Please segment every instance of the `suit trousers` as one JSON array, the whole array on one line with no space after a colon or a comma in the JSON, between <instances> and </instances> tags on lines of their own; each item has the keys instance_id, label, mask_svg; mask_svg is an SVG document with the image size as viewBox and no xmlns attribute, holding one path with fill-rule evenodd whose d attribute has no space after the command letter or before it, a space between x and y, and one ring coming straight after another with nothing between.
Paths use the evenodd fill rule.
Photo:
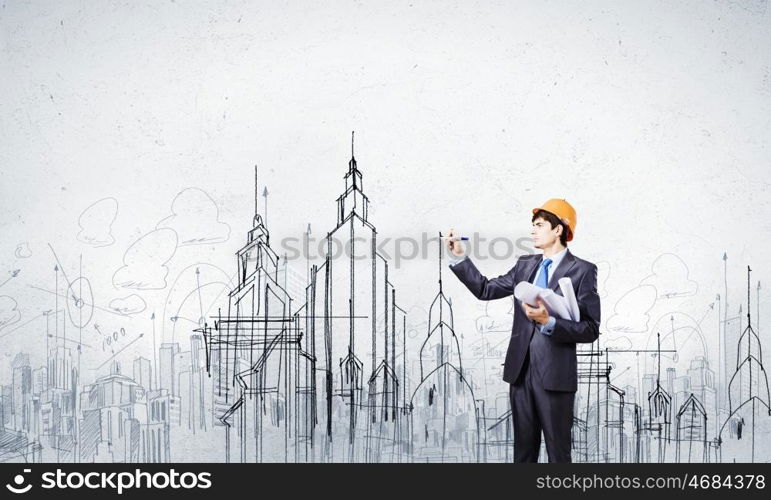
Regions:
<instances>
[{"instance_id":1,"label":"suit trousers","mask_svg":"<svg viewBox=\"0 0 771 500\"><path fill-rule=\"evenodd\" d=\"M544 389L541 384L541 379L534 371L528 350L521 372L515 383L510 384L510 397L514 430L514 462L520 463L529 462L537 462L541 444L541 433L543 432L549 463L571 463L571 431L573 422L574 392L552 391Z\"/></svg>"}]
</instances>

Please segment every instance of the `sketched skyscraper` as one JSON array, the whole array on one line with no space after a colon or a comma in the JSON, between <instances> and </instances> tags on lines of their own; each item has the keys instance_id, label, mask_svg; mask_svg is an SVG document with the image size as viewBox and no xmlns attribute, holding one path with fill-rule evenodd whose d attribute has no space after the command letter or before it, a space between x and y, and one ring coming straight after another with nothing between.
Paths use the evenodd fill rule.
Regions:
<instances>
[{"instance_id":1,"label":"sketched skyscraper","mask_svg":"<svg viewBox=\"0 0 771 500\"><path fill-rule=\"evenodd\" d=\"M146 390L152 390L151 382L152 372L150 360L143 357L138 357L134 359L133 366L133 379Z\"/></svg>"},{"instance_id":2,"label":"sketched skyscraper","mask_svg":"<svg viewBox=\"0 0 771 500\"><path fill-rule=\"evenodd\" d=\"M672 398L669 392L661 386L661 343L660 334L657 332L657 372L655 384L652 391L648 393L647 402L647 410L648 416L647 425L643 426L644 441L640 456L640 461L662 463L666 462L672 421Z\"/></svg>"},{"instance_id":3,"label":"sketched skyscraper","mask_svg":"<svg viewBox=\"0 0 771 500\"><path fill-rule=\"evenodd\" d=\"M717 399L715 385L716 377L714 372L710 369L710 365L706 357L695 357L691 362L687 373L690 381L690 391L704 408L707 416L707 436L711 439L717 436L718 425L715 421Z\"/></svg>"},{"instance_id":4,"label":"sketched skyscraper","mask_svg":"<svg viewBox=\"0 0 771 500\"><path fill-rule=\"evenodd\" d=\"M427 337L421 346L420 353L421 381L412 396L410 406L411 450L414 462L477 462L480 457L480 420L472 388L463 371L459 339L455 333L451 303L443 293L441 276L443 248L440 247L439 268L439 290L430 307Z\"/></svg>"},{"instance_id":5,"label":"sketched skyscraper","mask_svg":"<svg viewBox=\"0 0 771 500\"><path fill-rule=\"evenodd\" d=\"M771 460L767 446L761 453L756 444L771 433L771 394L765 369L763 364L762 347L760 339L752 325L750 301L750 278L751 268L747 267L747 325L741 335L735 348L737 362L734 373L729 382L728 389L729 415L722 425L719 433L720 455L722 461L753 462Z\"/></svg>"},{"instance_id":6,"label":"sketched skyscraper","mask_svg":"<svg viewBox=\"0 0 771 500\"><path fill-rule=\"evenodd\" d=\"M726 416L730 412L728 399L729 391L729 384L739 362L737 348L743 329L742 315L743 307L740 303L737 315L722 321L722 341L721 350L722 364L721 369L722 378L720 381L721 385L718 396L719 398L719 409L724 411Z\"/></svg>"},{"instance_id":7,"label":"sketched skyscraper","mask_svg":"<svg viewBox=\"0 0 771 500\"><path fill-rule=\"evenodd\" d=\"M17 353L12 363L13 377L12 387L13 429L17 431L30 432L32 416L31 414L32 392L32 371L29 361L29 355L25 353Z\"/></svg>"},{"instance_id":8,"label":"sketched skyscraper","mask_svg":"<svg viewBox=\"0 0 771 500\"><path fill-rule=\"evenodd\" d=\"M229 292L227 310L224 314L221 307L213 325L207 323L202 330L207 350L207 368L213 379L213 410L216 425L225 426L225 460L230 461L248 462L279 461L309 461L313 458L305 453L304 440L308 438L307 423L314 418L313 358L301 348L302 333L292 312L292 299L277 281L279 258L270 246L269 233L263 218L258 212L257 170L255 166L255 216L245 244L237 253L238 279L236 288Z\"/></svg>"},{"instance_id":9,"label":"sketched skyscraper","mask_svg":"<svg viewBox=\"0 0 771 500\"><path fill-rule=\"evenodd\" d=\"M48 387L43 396L40 408L42 427L41 441L48 444L44 449L44 460L67 461L75 461L76 445L76 438L75 389L78 379L77 370L73 364L71 349L58 345L51 348L47 372L48 380ZM57 343L61 340L56 336Z\"/></svg>"},{"instance_id":10,"label":"sketched skyscraper","mask_svg":"<svg viewBox=\"0 0 771 500\"><path fill-rule=\"evenodd\" d=\"M320 420L324 426L322 460L336 462L354 462L390 460L399 439L395 429L400 383L396 368L396 353L403 350L395 326L402 328L404 313L394 302L394 288L389 277L389 267L385 257L377 251L377 230L368 218L369 200L364 193L362 175L352 151L345 179L345 191L337 198L337 224L325 237L326 251L323 264L312 271L309 305L314 319L310 329L324 335L323 352L319 357L324 398L319 402Z\"/></svg>"},{"instance_id":11,"label":"sketched skyscraper","mask_svg":"<svg viewBox=\"0 0 771 500\"><path fill-rule=\"evenodd\" d=\"M679 410L676 416L676 426L675 447L676 451L675 462L680 463L700 463L709 461L709 449L707 431L707 412L702 404L694 394L690 394Z\"/></svg>"},{"instance_id":12,"label":"sketched skyscraper","mask_svg":"<svg viewBox=\"0 0 771 500\"><path fill-rule=\"evenodd\" d=\"M83 415L79 422L82 445L80 449L82 462L119 462L124 463L169 462L170 456L168 397L165 389L157 391L147 391L134 380L121 374L119 364L112 362L109 375L98 378L94 383L86 385L80 395Z\"/></svg>"}]
</instances>

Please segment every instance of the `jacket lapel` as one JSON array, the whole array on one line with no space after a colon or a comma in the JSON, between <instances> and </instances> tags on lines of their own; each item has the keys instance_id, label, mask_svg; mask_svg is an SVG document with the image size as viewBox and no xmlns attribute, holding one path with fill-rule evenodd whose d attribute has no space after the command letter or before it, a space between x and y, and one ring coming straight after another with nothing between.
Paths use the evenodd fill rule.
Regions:
<instances>
[{"instance_id":1,"label":"jacket lapel","mask_svg":"<svg viewBox=\"0 0 771 500\"><path fill-rule=\"evenodd\" d=\"M537 255L529 259L527 264L523 273L523 279L525 279L532 284L534 278L537 271L538 266L542 260L541 255Z\"/></svg>"},{"instance_id":2,"label":"jacket lapel","mask_svg":"<svg viewBox=\"0 0 771 500\"><path fill-rule=\"evenodd\" d=\"M565 276L570 269L575 265L576 259L568 249L565 255L559 265L555 270L553 275L549 279L549 288L553 290L554 292L558 292L559 288L559 279Z\"/></svg>"}]
</instances>

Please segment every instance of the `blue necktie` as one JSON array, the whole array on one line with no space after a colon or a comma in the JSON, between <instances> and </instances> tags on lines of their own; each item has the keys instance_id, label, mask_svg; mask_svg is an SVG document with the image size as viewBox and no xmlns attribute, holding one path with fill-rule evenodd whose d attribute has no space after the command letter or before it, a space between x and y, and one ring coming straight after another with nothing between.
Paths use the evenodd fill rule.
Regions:
<instances>
[{"instance_id":1,"label":"blue necktie","mask_svg":"<svg viewBox=\"0 0 771 500\"><path fill-rule=\"evenodd\" d=\"M547 258L542 261L541 266L541 272L535 285L542 288L548 288L548 266L552 263L552 259Z\"/></svg>"}]
</instances>

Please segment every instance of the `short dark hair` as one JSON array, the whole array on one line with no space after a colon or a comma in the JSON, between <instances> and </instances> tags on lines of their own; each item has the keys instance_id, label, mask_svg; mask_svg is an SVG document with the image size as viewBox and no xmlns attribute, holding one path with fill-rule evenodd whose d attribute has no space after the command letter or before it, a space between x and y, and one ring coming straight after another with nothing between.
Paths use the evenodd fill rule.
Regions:
<instances>
[{"instance_id":1,"label":"short dark hair","mask_svg":"<svg viewBox=\"0 0 771 500\"><path fill-rule=\"evenodd\" d=\"M569 227L564 223L554 214L545 210L540 209L532 216L531 222L533 222L537 219L540 218L548 222L553 230L556 226L560 225L564 228L560 236L560 242L563 246L567 247L567 237L569 233Z\"/></svg>"}]
</instances>

